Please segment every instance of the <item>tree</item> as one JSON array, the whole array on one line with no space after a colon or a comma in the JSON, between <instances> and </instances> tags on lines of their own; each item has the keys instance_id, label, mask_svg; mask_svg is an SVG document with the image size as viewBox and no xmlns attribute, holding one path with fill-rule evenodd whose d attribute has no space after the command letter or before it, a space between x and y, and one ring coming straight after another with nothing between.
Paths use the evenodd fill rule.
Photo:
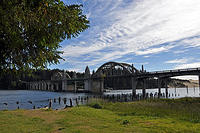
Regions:
<instances>
[{"instance_id":1,"label":"tree","mask_svg":"<svg viewBox=\"0 0 200 133\"><path fill-rule=\"evenodd\" d=\"M60 55L63 52L57 49L61 46L58 44L66 38L69 39L73 37L76 37L82 32L89 27L89 22L86 17L82 12L81 5L65 5L62 1L58 0L0 0L0 19L1 17L0 26L0 71L14 70L18 70L41 69L46 68L50 64L55 64L59 63L59 59L62 59Z\"/></svg>"}]
</instances>

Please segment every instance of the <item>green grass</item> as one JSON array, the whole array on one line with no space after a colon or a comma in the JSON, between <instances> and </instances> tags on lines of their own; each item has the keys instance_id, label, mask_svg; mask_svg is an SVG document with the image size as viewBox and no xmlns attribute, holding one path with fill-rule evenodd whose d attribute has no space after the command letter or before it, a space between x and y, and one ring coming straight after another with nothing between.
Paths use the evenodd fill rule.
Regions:
<instances>
[{"instance_id":1,"label":"green grass","mask_svg":"<svg viewBox=\"0 0 200 133\"><path fill-rule=\"evenodd\" d=\"M117 102L115 103L98 100L93 101L86 106L75 107L63 110L26 110L4 111L0 111L0 133L44 133L48 132L53 133L101 133L127 133L131 132L142 133L154 133L167 132L176 133L174 132L187 133L191 132L194 133L199 133L200 129L200 98L184 98L175 100L171 99L147 100L135 102L121 103Z\"/></svg>"}]
</instances>

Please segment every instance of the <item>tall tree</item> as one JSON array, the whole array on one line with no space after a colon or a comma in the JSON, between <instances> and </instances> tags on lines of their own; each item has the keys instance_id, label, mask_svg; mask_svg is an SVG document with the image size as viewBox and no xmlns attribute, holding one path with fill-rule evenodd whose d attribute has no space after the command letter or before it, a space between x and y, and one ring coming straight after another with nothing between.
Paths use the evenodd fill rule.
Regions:
<instances>
[{"instance_id":1,"label":"tall tree","mask_svg":"<svg viewBox=\"0 0 200 133\"><path fill-rule=\"evenodd\" d=\"M73 37L77 37L80 33L89 27L89 22L86 17L82 12L81 5L65 5L62 1L58 0L0 0L0 71L13 70L26 70L31 69L46 68L50 64L55 64L59 63L59 59L62 59L60 55L63 52L57 49L61 46L58 44L66 38L69 39Z\"/></svg>"}]
</instances>

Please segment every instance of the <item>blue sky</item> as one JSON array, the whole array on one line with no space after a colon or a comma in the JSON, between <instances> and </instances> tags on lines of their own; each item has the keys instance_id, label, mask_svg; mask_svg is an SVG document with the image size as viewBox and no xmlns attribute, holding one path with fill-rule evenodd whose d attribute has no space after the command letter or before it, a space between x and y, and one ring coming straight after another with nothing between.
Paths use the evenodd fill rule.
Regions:
<instances>
[{"instance_id":1,"label":"blue sky","mask_svg":"<svg viewBox=\"0 0 200 133\"><path fill-rule=\"evenodd\" d=\"M62 0L67 4L83 4L83 10L90 21L90 28L81 33L79 37L70 40L66 40L61 43L62 48L61 49L65 53L61 56L66 59L58 65L51 65L50 68L56 68L68 70L73 70L83 72L86 66L88 65L90 69L96 69L104 63L109 61L124 62L132 64L140 70L142 63L147 71L152 71L168 69L176 69L183 68L200 67L200 4L200 0L74 0L70 2L67 0Z\"/></svg>"}]
</instances>

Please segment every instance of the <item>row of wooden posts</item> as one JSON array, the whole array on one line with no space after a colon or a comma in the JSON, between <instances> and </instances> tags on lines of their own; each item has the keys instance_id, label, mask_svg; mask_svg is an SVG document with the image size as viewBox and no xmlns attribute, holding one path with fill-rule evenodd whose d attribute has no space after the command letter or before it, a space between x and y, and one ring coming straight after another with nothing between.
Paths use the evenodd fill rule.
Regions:
<instances>
[{"instance_id":1,"label":"row of wooden posts","mask_svg":"<svg viewBox=\"0 0 200 133\"><path fill-rule=\"evenodd\" d=\"M55 103L58 103L59 105L64 104L65 108L76 106L79 106L81 104L85 104L89 103L91 99L100 99L115 102L122 102L135 101L145 99L165 98L180 96L181 95L174 93L176 94L170 93L166 95L165 93L161 93L160 96L159 96L157 92L155 93L146 93L145 95L137 94L134 98L132 94L121 94L113 95L115 94L109 95L102 95L84 96L79 96L76 98L65 98L57 97L59 98L48 99L48 105L47 105L42 108L47 108L51 109ZM38 107L34 106L32 101L29 101L27 102L33 105L33 109L40 108ZM19 103L19 101L17 101L16 104L18 105L17 108L18 109L20 108ZM8 106L8 103L2 103L7 106ZM69 101L69 104L67 104L67 101Z\"/></svg>"},{"instance_id":2,"label":"row of wooden posts","mask_svg":"<svg viewBox=\"0 0 200 133\"><path fill-rule=\"evenodd\" d=\"M145 99L163 98L167 98L180 96L180 94L177 94L177 91L175 87L175 93L161 93L160 96L157 92L153 94L154 93L145 93L143 96L142 93L137 94L134 98L132 94L121 94L113 95L115 94L109 95L100 95L82 96L78 96L78 98L65 98L57 97L59 98L48 99L48 105L44 106L46 108L52 108L54 103L58 102L59 106L60 105L62 101L65 106L65 108L74 106L78 106L80 104L87 104L90 100L91 99L101 99L116 102L114 101L122 102L135 101ZM17 106L17 110L18 109L21 107L19 106L20 102L18 101L16 102ZM188 87L186 87L187 95L189 92ZM33 105L33 109L40 108ZM7 108L8 104L9 103L3 103ZM34 103L32 101L28 101L28 103L32 104ZM69 105L67 105L67 100L69 100ZM194 94L195 92L195 86L194 88ZM199 95L200 97L200 92Z\"/></svg>"}]
</instances>

